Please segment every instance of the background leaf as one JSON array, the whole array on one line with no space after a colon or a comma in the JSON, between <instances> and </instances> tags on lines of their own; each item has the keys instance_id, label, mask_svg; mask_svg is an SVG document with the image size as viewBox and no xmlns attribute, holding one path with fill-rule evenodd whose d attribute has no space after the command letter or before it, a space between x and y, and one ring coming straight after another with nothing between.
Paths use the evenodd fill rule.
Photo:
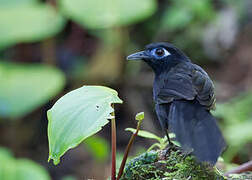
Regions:
<instances>
[{"instance_id":1,"label":"background leaf","mask_svg":"<svg viewBox=\"0 0 252 180\"><path fill-rule=\"evenodd\" d=\"M92 136L88 138L84 141L84 144L86 148L92 155L98 163L99 162L103 162L108 158L109 154L109 145L107 141L103 138L98 136Z\"/></svg>"},{"instance_id":2,"label":"background leaf","mask_svg":"<svg viewBox=\"0 0 252 180\"><path fill-rule=\"evenodd\" d=\"M112 118L111 114L114 110L111 106L112 103L122 103L122 100L116 95L118 95L116 91L112 89L106 87L100 86L84 86L68 93L59 99L54 105L47 113L49 122L48 127L49 149L49 160L53 158L54 164L58 164L62 155L69 149L73 148L82 142L83 140L101 130L101 128L109 122L108 119Z\"/></svg>"},{"instance_id":3,"label":"background leaf","mask_svg":"<svg viewBox=\"0 0 252 180\"><path fill-rule=\"evenodd\" d=\"M10 0L12 1L8 0L0 0L0 6L1 8L5 6L16 6L25 5L29 5L34 4L39 2L39 0Z\"/></svg>"},{"instance_id":4,"label":"background leaf","mask_svg":"<svg viewBox=\"0 0 252 180\"><path fill-rule=\"evenodd\" d=\"M180 0L180 1L173 0L171 1L172 5L166 10L163 17L162 18L161 23L161 27L168 30L173 31L177 29L181 29L184 28L195 20L201 20L205 21L209 19L210 18L214 17L214 11L212 6L211 1L207 0L195 1Z\"/></svg>"},{"instance_id":5,"label":"background leaf","mask_svg":"<svg viewBox=\"0 0 252 180\"><path fill-rule=\"evenodd\" d=\"M61 71L55 68L49 66L43 65L16 64L12 63L8 63L0 62L0 117L8 117L13 118L23 116L29 113L35 109L48 101L60 91L61 91L65 83L65 78Z\"/></svg>"},{"instance_id":6,"label":"background leaf","mask_svg":"<svg viewBox=\"0 0 252 180\"><path fill-rule=\"evenodd\" d=\"M33 42L41 40L45 38L49 38L59 32L64 27L65 21L51 6L43 4L36 4L32 5L26 4L28 5L17 6L19 5L7 6L0 6L0 49L17 43L26 42Z\"/></svg>"},{"instance_id":7,"label":"background leaf","mask_svg":"<svg viewBox=\"0 0 252 180\"><path fill-rule=\"evenodd\" d=\"M251 110L252 104L252 92L248 92L234 98L227 102L222 104L217 104L216 111L213 112L213 114L224 119L226 124L235 123L244 122L251 118L252 116Z\"/></svg>"},{"instance_id":8,"label":"background leaf","mask_svg":"<svg viewBox=\"0 0 252 180\"><path fill-rule=\"evenodd\" d=\"M89 28L106 28L116 26L127 25L142 20L151 15L156 11L157 5L155 0L136 0L138 1L132 0L96 0L98 1L90 0L59 0L60 4L60 8L63 14L82 25Z\"/></svg>"},{"instance_id":9,"label":"background leaf","mask_svg":"<svg viewBox=\"0 0 252 180\"><path fill-rule=\"evenodd\" d=\"M41 166L30 160L26 159L18 159L16 162L16 179L23 180L49 180L50 178L47 172Z\"/></svg>"},{"instance_id":10,"label":"background leaf","mask_svg":"<svg viewBox=\"0 0 252 180\"><path fill-rule=\"evenodd\" d=\"M235 155L238 152L242 149L247 142L251 142L252 140L251 128L252 126L252 115L251 111L252 103L252 94L250 91L239 96L234 98L227 102L222 104L217 104L216 112L214 110L213 114L218 117L223 119L224 124L225 128L223 132L229 146L229 147L226 152L225 151L224 157L226 161L231 161L231 160Z\"/></svg>"},{"instance_id":11,"label":"background leaf","mask_svg":"<svg viewBox=\"0 0 252 180\"><path fill-rule=\"evenodd\" d=\"M10 152L6 149L4 148L0 148L0 179L3 180L50 180L50 178L48 174L44 168L36 163L30 160L26 159L14 159Z\"/></svg>"}]
</instances>

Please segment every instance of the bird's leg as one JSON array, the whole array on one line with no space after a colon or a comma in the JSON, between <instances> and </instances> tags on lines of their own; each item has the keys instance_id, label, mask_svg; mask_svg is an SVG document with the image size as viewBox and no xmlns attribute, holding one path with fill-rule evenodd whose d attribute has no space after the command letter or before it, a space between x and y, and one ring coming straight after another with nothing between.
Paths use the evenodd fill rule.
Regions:
<instances>
[{"instance_id":1,"label":"bird's leg","mask_svg":"<svg viewBox=\"0 0 252 180\"><path fill-rule=\"evenodd\" d=\"M170 139L169 136L168 130L166 130L165 133L166 133L167 139L169 143L169 145L173 144Z\"/></svg>"},{"instance_id":2,"label":"bird's leg","mask_svg":"<svg viewBox=\"0 0 252 180\"><path fill-rule=\"evenodd\" d=\"M168 128L167 130L166 128L165 133L167 137L168 143L169 143L167 148L166 149L165 156L166 154L166 156L170 154L170 152L174 150L175 147L176 149L176 147L172 142L170 139L168 131Z\"/></svg>"},{"instance_id":3,"label":"bird's leg","mask_svg":"<svg viewBox=\"0 0 252 180\"><path fill-rule=\"evenodd\" d=\"M169 141L169 146L174 146L174 145L171 140L169 136L169 128L168 124L166 124L165 131L165 133L167 137L168 143Z\"/></svg>"}]
</instances>

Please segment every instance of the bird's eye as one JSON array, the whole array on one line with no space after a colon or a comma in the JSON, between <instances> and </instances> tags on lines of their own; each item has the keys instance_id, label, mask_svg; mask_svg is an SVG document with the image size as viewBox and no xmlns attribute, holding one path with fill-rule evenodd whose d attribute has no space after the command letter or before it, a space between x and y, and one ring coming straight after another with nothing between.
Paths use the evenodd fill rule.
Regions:
<instances>
[{"instance_id":1,"label":"bird's eye","mask_svg":"<svg viewBox=\"0 0 252 180\"><path fill-rule=\"evenodd\" d=\"M162 48L156 48L151 51L152 55L156 57L157 58L162 58L167 56L171 54L166 50L167 49L160 47Z\"/></svg>"},{"instance_id":2,"label":"bird's eye","mask_svg":"<svg viewBox=\"0 0 252 180\"><path fill-rule=\"evenodd\" d=\"M166 53L165 52L163 48L158 48L155 50L155 54L158 56L162 56Z\"/></svg>"}]
</instances>

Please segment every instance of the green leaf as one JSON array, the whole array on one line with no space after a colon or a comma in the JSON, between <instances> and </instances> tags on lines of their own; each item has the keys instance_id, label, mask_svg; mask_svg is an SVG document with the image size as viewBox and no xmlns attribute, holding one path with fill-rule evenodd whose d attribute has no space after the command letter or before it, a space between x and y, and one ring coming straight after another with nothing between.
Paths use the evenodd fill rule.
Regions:
<instances>
[{"instance_id":1,"label":"green leaf","mask_svg":"<svg viewBox=\"0 0 252 180\"><path fill-rule=\"evenodd\" d=\"M48 66L36 64L31 65L29 64L20 64L8 63L0 62L0 117L13 118L23 116L31 112L35 109L42 105L61 91L64 86L65 82L64 76L61 71L55 68Z\"/></svg>"},{"instance_id":2,"label":"green leaf","mask_svg":"<svg viewBox=\"0 0 252 180\"><path fill-rule=\"evenodd\" d=\"M167 10L162 18L161 25L162 23L162 28L166 29L175 30L177 29L186 27L189 24L193 17L192 16L191 12L187 9L185 8L180 10L179 12L177 8L171 8Z\"/></svg>"},{"instance_id":3,"label":"green leaf","mask_svg":"<svg viewBox=\"0 0 252 180\"><path fill-rule=\"evenodd\" d=\"M159 144L161 143L155 143L151 145L147 150L147 152L149 152L155 148L158 147L156 148L162 149L161 145Z\"/></svg>"},{"instance_id":4,"label":"green leaf","mask_svg":"<svg viewBox=\"0 0 252 180\"><path fill-rule=\"evenodd\" d=\"M157 8L157 4L155 0L97 0L60 0L60 8L63 14L85 27L90 28L105 28L124 25L128 25L142 20L148 17L154 13Z\"/></svg>"},{"instance_id":5,"label":"green leaf","mask_svg":"<svg viewBox=\"0 0 252 180\"><path fill-rule=\"evenodd\" d=\"M104 139L98 136L92 136L88 138L84 141L84 144L87 150L90 152L97 162L103 162L108 158L109 152L109 147L108 142Z\"/></svg>"},{"instance_id":6,"label":"green leaf","mask_svg":"<svg viewBox=\"0 0 252 180\"><path fill-rule=\"evenodd\" d=\"M210 19L214 17L215 13L213 9L211 1L207 0L194 1L182 0L176 1L178 0L173 0L170 2L171 4L164 13L161 20L161 27L162 29L166 29L170 31L174 31L174 30L186 28L189 25L193 23L205 23Z\"/></svg>"},{"instance_id":7,"label":"green leaf","mask_svg":"<svg viewBox=\"0 0 252 180\"><path fill-rule=\"evenodd\" d=\"M78 179L74 176L70 175L65 175L67 176L63 176L61 180L76 180Z\"/></svg>"},{"instance_id":8,"label":"green leaf","mask_svg":"<svg viewBox=\"0 0 252 180\"><path fill-rule=\"evenodd\" d=\"M246 122L242 122L238 124L230 125L227 127L226 128L224 132L225 135L229 145L240 147L244 147L242 145L246 144L247 142L251 142L252 140L252 135L251 131L252 125L252 119L250 119L250 120Z\"/></svg>"},{"instance_id":9,"label":"green leaf","mask_svg":"<svg viewBox=\"0 0 252 180\"><path fill-rule=\"evenodd\" d=\"M16 6L25 5L29 5L34 4L39 2L39 0L0 0L0 6L1 8L5 6Z\"/></svg>"},{"instance_id":10,"label":"green leaf","mask_svg":"<svg viewBox=\"0 0 252 180\"><path fill-rule=\"evenodd\" d=\"M68 150L75 147L88 137L96 133L101 130L103 126L107 124L109 119L113 118L110 114L115 111L111 106L112 103L122 103L122 101L115 90L106 87L100 86L84 86L68 93L59 99L54 105L47 113L48 118L49 122L48 127L49 149L49 160L53 159L55 165L59 163L61 156Z\"/></svg>"},{"instance_id":11,"label":"green leaf","mask_svg":"<svg viewBox=\"0 0 252 180\"><path fill-rule=\"evenodd\" d=\"M246 143L251 142L252 138L251 131L252 123L251 119L252 115L251 111L252 103L252 94L251 92L247 92L234 98L227 102L222 104L217 104L216 111L213 112L214 115L223 119L224 125L225 127L223 132L224 136L226 139L229 146L224 154L225 161L230 162L237 153Z\"/></svg>"},{"instance_id":12,"label":"green leaf","mask_svg":"<svg viewBox=\"0 0 252 180\"><path fill-rule=\"evenodd\" d=\"M18 159L16 162L16 176L18 180L50 180L50 178L48 174L43 167L32 161L27 159Z\"/></svg>"},{"instance_id":13,"label":"green leaf","mask_svg":"<svg viewBox=\"0 0 252 180\"><path fill-rule=\"evenodd\" d=\"M11 159L13 155L12 154L7 148L0 147L0 161L4 161L8 159Z\"/></svg>"},{"instance_id":14,"label":"green leaf","mask_svg":"<svg viewBox=\"0 0 252 180\"><path fill-rule=\"evenodd\" d=\"M0 49L19 43L36 42L53 36L62 30L66 21L55 11L53 7L48 5L38 4L36 5L9 6L8 7L0 6Z\"/></svg>"},{"instance_id":15,"label":"green leaf","mask_svg":"<svg viewBox=\"0 0 252 180\"><path fill-rule=\"evenodd\" d=\"M4 148L0 148L0 162L1 160L0 167L0 179L3 180L36 180L50 180L49 174L46 171L43 167L32 161L27 159L14 159L14 158L9 151Z\"/></svg>"},{"instance_id":16,"label":"green leaf","mask_svg":"<svg viewBox=\"0 0 252 180\"><path fill-rule=\"evenodd\" d=\"M148 132L149 131L139 130L138 135L139 136L150 139L155 139L159 141L161 140L161 138L152 133ZM137 132L136 131L136 129L132 128L127 128L124 130L129 131L133 133Z\"/></svg>"},{"instance_id":17,"label":"green leaf","mask_svg":"<svg viewBox=\"0 0 252 180\"><path fill-rule=\"evenodd\" d=\"M175 141L171 140L173 141L171 142L177 146L181 147L181 144L177 141L173 140Z\"/></svg>"},{"instance_id":18,"label":"green leaf","mask_svg":"<svg viewBox=\"0 0 252 180\"><path fill-rule=\"evenodd\" d=\"M135 119L139 121L143 120L144 118L144 112L139 112L141 113L137 113Z\"/></svg>"},{"instance_id":19,"label":"green leaf","mask_svg":"<svg viewBox=\"0 0 252 180\"><path fill-rule=\"evenodd\" d=\"M226 124L235 123L244 122L250 119L252 114L251 112L252 102L252 92L248 92L246 93L234 98L228 102L226 103L221 104L217 104L216 111L213 112L214 115L219 117L223 118L226 123Z\"/></svg>"},{"instance_id":20,"label":"green leaf","mask_svg":"<svg viewBox=\"0 0 252 180\"><path fill-rule=\"evenodd\" d=\"M251 119L246 122L237 123L237 124L228 125L224 130L224 135L227 141L228 147L223 156L224 156L225 161L230 162L231 162L234 156L236 156L239 151L242 151L247 143L250 143L252 140L251 128L252 126L252 119Z\"/></svg>"}]
</instances>

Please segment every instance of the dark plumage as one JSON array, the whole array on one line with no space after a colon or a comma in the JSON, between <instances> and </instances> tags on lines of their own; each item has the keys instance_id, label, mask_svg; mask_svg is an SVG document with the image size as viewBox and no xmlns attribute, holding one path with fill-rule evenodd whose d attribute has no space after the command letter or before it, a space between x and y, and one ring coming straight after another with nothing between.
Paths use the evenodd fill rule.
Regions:
<instances>
[{"instance_id":1,"label":"dark plumage","mask_svg":"<svg viewBox=\"0 0 252 180\"><path fill-rule=\"evenodd\" d=\"M181 144L183 149L187 152L192 152L199 161L206 161L213 165L214 165L226 146L224 139L216 123L215 118L211 115L210 110L215 108L215 103L214 86L212 81L204 70L200 66L193 64L189 58L180 50L171 44L161 42L163 43L154 43L147 45L145 50L128 56L127 60L143 60L154 70L155 76L153 87L153 96L156 106L155 104L156 113L163 131L167 134L167 130L175 133L177 141Z\"/></svg>"}]
</instances>

